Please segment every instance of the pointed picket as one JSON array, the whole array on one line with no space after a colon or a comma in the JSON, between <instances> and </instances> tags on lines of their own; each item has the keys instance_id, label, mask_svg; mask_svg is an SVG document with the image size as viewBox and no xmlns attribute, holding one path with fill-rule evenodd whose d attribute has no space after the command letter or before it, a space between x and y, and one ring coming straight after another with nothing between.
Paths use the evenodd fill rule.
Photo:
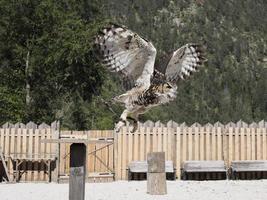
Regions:
<instances>
[{"instance_id":1,"label":"pointed picket","mask_svg":"<svg viewBox=\"0 0 267 200\"><path fill-rule=\"evenodd\" d=\"M191 126L192 128L197 127L202 127L202 125L200 123L196 122L197 123L193 123Z\"/></svg>"},{"instance_id":2,"label":"pointed picket","mask_svg":"<svg viewBox=\"0 0 267 200\"><path fill-rule=\"evenodd\" d=\"M226 124L225 127L227 128L232 127L236 127L236 124L232 122L230 122Z\"/></svg>"},{"instance_id":3,"label":"pointed picket","mask_svg":"<svg viewBox=\"0 0 267 200\"><path fill-rule=\"evenodd\" d=\"M258 126L258 124L254 122L253 121L250 125L249 123L249 128L257 128Z\"/></svg>"},{"instance_id":4,"label":"pointed picket","mask_svg":"<svg viewBox=\"0 0 267 200\"><path fill-rule=\"evenodd\" d=\"M172 120L168 121L166 125L167 127L176 128L180 125L179 124Z\"/></svg>"},{"instance_id":5,"label":"pointed picket","mask_svg":"<svg viewBox=\"0 0 267 200\"><path fill-rule=\"evenodd\" d=\"M6 122L6 123L2 125L2 128L9 128L9 122Z\"/></svg>"},{"instance_id":6,"label":"pointed picket","mask_svg":"<svg viewBox=\"0 0 267 200\"><path fill-rule=\"evenodd\" d=\"M154 122L150 120L147 120L144 124L145 127L154 127Z\"/></svg>"},{"instance_id":7,"label":"pointed picket","mask_svg":"<svg viewBox=\"0 0 267 200\"><path fill-rule=\"evenodd\" d=\"M218 121L215 123L214 122L214 127L219 127L223 128L225 126L223 124Z\"/></svg>"},{"instance_id":8,"label":"pointed picket","mask_svg":"<svg viewBox=\"0 0 267 200\"><path fill-rule=\"evenodd\" d=\"M37 129L37 124L35 124L35 123L31 121L26 124L26 128L35 129Z\"/></svg>"},{"instance_id":9,"label":"pointed picket","mask_svg":"<svg viewBox=\"0 0 267 200\"><path fill-rule=\"evenodd\" d=\"M162 123L160 122L162 121L158 121L154 123L156 124L153 126L158 127L162 127L166 126Z\"/></svg>"},{"instance_id":10,"label":"pointed picket","mask_svg":"<svg viewBox=\"0 0 267 200\"><path fill-rule=\"evenodd\" d=\"M41 123L38 127L38 129L46 129L51 127L47 124L43 122L44 123Z\"/></svg>"},{"instance_id":11,"label":"pointed picket","mask_svg":"<svg viewBox=\"0 0 267 200\"><path fill-rule=\"evenodd\" d=\"M241 120L239 120L236 124L237 127L244 127L244 128L248 127L248 124Z\"/></svg>"},{"instance_id":12,"label":"pointed picket","mask_svg":"<svg viewBox=\"0 0 267 200\"><path fill-rule=\"evenodd\" d=\"M259 128L263 128L267 127L267 122L266 122L263 120L261 120L258 124L258 125Z\"/></svg>"}]
</instances>

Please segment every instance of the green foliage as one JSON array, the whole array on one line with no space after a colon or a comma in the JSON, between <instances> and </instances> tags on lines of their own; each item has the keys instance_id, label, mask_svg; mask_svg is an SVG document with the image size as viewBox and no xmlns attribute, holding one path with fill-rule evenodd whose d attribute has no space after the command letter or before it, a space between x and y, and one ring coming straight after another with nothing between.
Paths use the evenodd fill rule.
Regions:
<instances>
[{"instance_id":1,"label":"green foliage","mask_svg":"<svg viewBox=\"0 0 267 200\"><path fill-rule=\"evenodd\" d=\"M157 48L159 57L177 48L186 43L193 42L202 44L206 46L208 62L202 70L192 78L187 81L179 83L178 96L174 103L154 109L145 115L142 119L146 120L148 119L166 121L171 119L180 122L192 123L196 121L203 123L220 121L223 122L235 121L242 119L249 122L256 121L267 118L267 102L266 98L267 90L267 76L266 63L262 62L266 57L267 31L265 26L267 17L266 12L267 4L263 1L240 0L223 2L221 1L205 0L203 5L199 4L194 1L161 1L153 2L148 1L129 1L125 6L124 10L131 10L126 14L114 12L112 14L114 18L119 20L130 28L152 40Z\"/></svg>"},{"instance_id":2,"label":"green foliage","mask_svg":"<svg viewBox=\"0 0 267 200\"><path fill-rule=\"evenodd\" d=\"M219 121L223 122L234 121L242 119L248 122L267 119L267 26L267 2L262 0L247 0L225 1L214 0L192 1L179 0L175 1L167 0L152 1L148 0L127 0L123 1L117 0L85 1L77 0L38 0L34 1L24 0L16 1L0 0L0 123L32 120L38 123L43 122L49 123L56 119L61 120L64 129L112 129L123 108L118 105L111 104L109 100L113 97L123 92L116 78L107 73L105 69L96 62L92 50L92 41L99 28L110 21L126 25L131 29L152 41L158 51L157 63L162 66L161 57L184 44L190 42L200 43L206 46L208 61L203 69L188 81L179 83L178 98L172 103L154 109L143 116L141 120L167 121L171 119L178 122L192 123L196 121L202 123ZM25 101L28 94L29 102Z\"/></svg>"}]
</instances>

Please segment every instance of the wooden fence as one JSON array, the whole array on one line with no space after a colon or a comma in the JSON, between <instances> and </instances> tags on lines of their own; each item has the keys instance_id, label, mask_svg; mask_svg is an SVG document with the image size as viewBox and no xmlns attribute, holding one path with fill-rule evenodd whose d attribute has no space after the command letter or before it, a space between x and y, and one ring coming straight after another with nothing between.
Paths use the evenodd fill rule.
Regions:
<instances>
[{"instance_id":1,"label":"wooden fence","mask_svg":"<svg viewBox=\"0 0 267 200\"><path fill-rule=\"evenodd\" d=\"M114 144L110 143L105 144L93 143L87 145L87 174L89 179L93 181L108 181L113 180L113 173L117 180L123 179L127 179L127 166L130 161L145 160L148 152L164 151L166 154L166 159L173 161L177 170L176 173L178 180L181 176L180 171L182 164L185 160L224 160L228 167L233 160L267 160L267 143L266 139L267 131L267 122L263 121L249 125L241 121L224 125L220 123L201 125L196 123L191 126L184 124L178 124L172 121L169 122L165 125L159 122L154 123L148 120L146 123L140 125L137 132L131 133L126 126L120 133L114 135ZM42 160L30 160L21 164L20 169L22 172L20 179L22 181L49 181L49 176L45 162L46 155L55 155L56 159L52 164L51 168L52 172L50 180L55 181L68 178L69 170L69 144L57 144L41 143L40 139L69 137L80 139L103 138L113 138L113 131L109 130L103 131L94 130L90 131L59 131L59 127L58 123L54 123L50 126L43 124L38 126L32 122L27 124L5 124L0 130L0 148L2 149L8 168L10 174L14 174L14 161L11 159L13 155L19 155L22 157L28 155L42 155ZM0 160L0 180L3 175L3 167Z\"/></svg>"},{"instance_id":2,"label":"wooden fence","mask_svg":"<svg viewBox=\"0 0 267 200\"><path fill-rule=\"evenodd\" d=\"M87 178L91 181L97 182L98 181L112 181L114 172L113 153L114 153L113 148L113 143L88 143L87 146ZM60 138L69 138L71 137L77 139L88 139L105 138L109 138L113 139L113 131L107 130L95 130L91 131L61 131ZM70 168L69 164L70 154L70 144L60 144L59 157L60 162L59 167L59 178L62 179L68 178Z\"/></svg>"},{"instance_id":3,"label":"wooden fence","mask_svg":"<svg viewBox=\"0 0 267 200\"><path fill-rule=\"evenodd\" d=\"M51 177L54 181L57 177L57 171L55 170L57 153L57 148L56 144L44 143L39 142L43 139L58 138L58 125L56 122L49 126L43 123L38 126L31 122L25 125L20 123L13 125L8 123L3 125L3 128L0 129L0 144L1 152L3 153L5 162L7 163L8 173L13 177L17 177L21 181L48 181ZM0 164L0 176L3 175L3 168ZM51 170L53 173L51 174L47 173L50 166L52 166Z\"/></svg>"},{"instance_id":4,"label":"wooden fence","mask_svg":"<svg viewBox=\"0 0 267 200\"><path fill-rule=\"evenodd\" d=\"M166 155L166 159L173 161L177 170L176 173L178 179L181 178L180 170L184 161L189 160L224 160L228 168L232 160L267 160L267 142L266 140L267 130L266 122L262 121L259 124L253 123L249 125L241 121L235 124L231 123L224 125L216 122L214 125L208 124L201 126L200 124L196 123L191 126L187 126L183 124L178 125L177 123L170 121L166 126L160 122L154 123L150 121L140 126L137 132L133 133L129 132L125 126L119 134L116 135L115 150L115 171L116 179L127 179L127 167L130 161L146 160L147 153L150 152L164 151Z\"/></svg>"}]
</instances>

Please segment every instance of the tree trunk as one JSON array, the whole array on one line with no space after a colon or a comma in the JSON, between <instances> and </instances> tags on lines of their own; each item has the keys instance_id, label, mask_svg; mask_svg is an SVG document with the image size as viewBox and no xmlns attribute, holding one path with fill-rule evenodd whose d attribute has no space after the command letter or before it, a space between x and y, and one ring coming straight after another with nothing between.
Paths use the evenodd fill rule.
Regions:
<instances>
[{"instance_id":1,"label":"tree trunk","mask_svg":"<svg viewBox=\"0 0 267 200\"><path fill-rule=\"evenodd\" d=\"M25 74L26 76L26 105L28 109L29 106L31 101L30 92L30 86L29 79L31 75L29 68L29 61L30 53L28 50L26 60Z\"/></svg>"}]
</instances>

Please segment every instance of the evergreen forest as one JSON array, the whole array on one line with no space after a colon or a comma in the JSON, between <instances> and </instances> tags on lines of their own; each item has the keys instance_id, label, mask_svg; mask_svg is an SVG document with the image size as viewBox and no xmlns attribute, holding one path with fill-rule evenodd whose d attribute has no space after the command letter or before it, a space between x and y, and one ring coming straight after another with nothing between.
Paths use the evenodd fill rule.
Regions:
<instances>
[{"instance_id":1,"label":"evergreen forest","mask_svg":"<svg viewBox=\"0 0 267 200\"><path fill-rule=\"evenodd\" d=\"M157 62L161 62L162 57L187 43L198 43L205 46L207 61L201 70L188 80L178 83L178 96L175 101L153 109L139 119L144 122L148 120L165 122L171 120L181 123L191 124L195 122L204 123L213 123L217 121L224 123L235 122L241 119L248 123L267 119L267 0L261 0L115 0L0 0L0 124L33 121L37 123L50 123L55 120L59 120L62 128L79 130L94 129L112 129L123 109L119 104L106 105L111 98L122 93L123 89L114 76L98 63L93 52L93 41L100 28L111 22L124 25L151 41L157 49Z\"/></svg>"}]
</instances>

